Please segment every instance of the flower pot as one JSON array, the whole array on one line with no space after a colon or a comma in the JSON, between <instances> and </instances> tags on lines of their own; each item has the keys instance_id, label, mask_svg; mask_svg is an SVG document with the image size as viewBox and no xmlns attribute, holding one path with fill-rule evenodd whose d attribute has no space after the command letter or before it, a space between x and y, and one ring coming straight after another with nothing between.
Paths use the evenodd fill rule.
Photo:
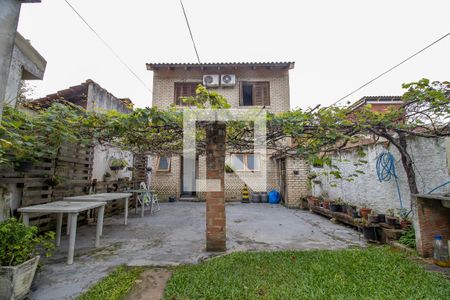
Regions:
<instances>
[{"instance_id":1,"label":"flower pot","mask_svg":"<svg viewBox=\"0 0 450 300\"><path fill-rule=\"evenodd\" d=\"M348 206L346 205L341 205L340 213L341 212L347 214Z\"/></svg>"},{"instance_id":2,"label":"flower pot","mask_svg":"<svg viewBox=\"0 0 450 300\"><path fill-rule=\"evenodd\" d=\"M0 300L21 299L25 297L29 291L33 280L40 257L37 256L17 266L0 266Z\"/></svg>"},{"instance_id":3,"label":"flower pot","mask_svg":"<svg viewBox=\"0 0 450 300\"><path fill-rule=\"evenodd\" d=\"M330 210L333 212L340 212L341 210L341 206L340 204L330 203Z\"/></svg>"},{"instance_id":4,"label":"flower pot","mask_svg":"<svg viewBox=\"0 0 450 300\"><path fill-rule=\"evenodd\" d=\"M375 241L377 240L376 228L374 227L363 227L363 233L364 237L368 240Z\"/></svg>"},{"instance_id":5,"label":"flower pot","mask_svg":"<svg viewBox=\"0 0 450 300\"><path fill-rule=\"evenodd\" d=\"M112 171L116 171L121 170L125 167L119 166L110 166L110 170Z\"/></svg>"},{"instance_id":6,"label":"flower pot","mask_svg":"<svg viewBox=\"0 0 450 300\"><path fill-rule=\"evenodd\" d=\"M367 220L368 218L368 216L372 210L373 209L367 208L361 208L360 210L360 214L362 218Z\"/></svg>"},{"instance_id":7,"label":"flower pot","mask_svg":"<svg viewBox=\"0 0 450 300\"><path fill-rule=\"evenodd\" d=\"M324 200L323 203L323 208L328 209L329 209L330 203L330 201L328 200Z\"/></svg>"},{"instance_id":8,"label":"flower pot","mask_svg":"<svg viewBox=\"0 0 450 300\"><path fill-rule=\"evenodd\" d=\"M400 224L402 229L407 229L411 226L411 222L407 220L401 220Z\"/></svg>"},{"instance_id":9,"label":"flower pot","mask_svg":"<svg viewBox=\"0 0 450 300\"><path fill-rule=\"evenodd\" d=\"M397 223L397 217L390 216L386 216L386 223L390 226L395 226Z\"/></svg>"},{"instance_id":10,"label":"flower pot","mask_svg":"<svg viewBox=\"0 0 450 300\"><path fill-rule=\"evenodd\" d=\"M378 214L378 219L380 223L386 223L386 215L384 214Z\"/></svg>"},{"instance_id":11,"label":"flower pot","mask_svg":"<svg viewBox=\"0 0 450 300\"><path fill-rule=\"evenodd\" d=\"M368 218L368 223L377 223L379 222L378 215L369 215Z\"/></svg>"},{"instance_id":12,"label":"flower pot","mask_svg":"<svg viewBox=\"0 0 450 300\"><path fill-rule=\"evenodd\" d=\"M33 166L33 162L31 161L20 161L14 166L14 170L17 172L27 172L31 170Z\"/></svg>"},{"instance_id":13,"label":"flower pot","mask_svg":"<svg viewBox=\"0 0 450 300\"><path fill-rule=\"evenodd\" d=\"M356 219L357 218L359 218L359 214L357 210L354 210L352 213L352 217Z\"/></svg>"}]
</instances>

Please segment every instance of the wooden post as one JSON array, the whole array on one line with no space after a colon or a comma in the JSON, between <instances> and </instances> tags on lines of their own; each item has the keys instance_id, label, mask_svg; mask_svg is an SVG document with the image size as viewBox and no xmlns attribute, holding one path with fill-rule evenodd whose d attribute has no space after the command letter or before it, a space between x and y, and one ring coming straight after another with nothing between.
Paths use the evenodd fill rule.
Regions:
<instances>
[{"instance_id":1,"label":"wooden post","mask_svg":"<svg viewBox=\"0 0 450 300\"><path fill-rule=\"evenodd\" d=\"M225 156L226 123L220 122L215 122L209 124L206 131L206 157L207 167L206 176L208 180L213 180L217 184L211 184L215 187L214 191L206 191L206 251L226 251L226 220L224 194L224 178ZM217 187L220 187L220 191L217 191Z\"/></svg>"}]
</instances>

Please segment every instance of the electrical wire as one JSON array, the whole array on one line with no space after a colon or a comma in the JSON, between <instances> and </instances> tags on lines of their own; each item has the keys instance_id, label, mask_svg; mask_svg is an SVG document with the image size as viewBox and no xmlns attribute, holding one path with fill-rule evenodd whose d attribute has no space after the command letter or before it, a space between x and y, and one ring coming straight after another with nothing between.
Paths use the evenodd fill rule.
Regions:
<instances>
[{"instance_id":1,"label":"electrical wire","mask_svg":"<svg viewBox=\"0 0 450 300\"><path fill-rule=\"evenodd\" d=\"M146 85L146 84L133 70L118 54L100 35L74 7L68 0L64 0L65 2L73 11L83 22L96 36L110 51L119 61L144 87L152 94L152 92L151 88Z\"/></svg>"},{"instance_id":2,"label":"electrical wire","mask_svg":"<svg viewBox=\"0 0 450 300\"><path fill-rule=\"evenodd\" d=\"M180 0L180 2L182 9L186 22L188 30L190 35L194 50L195 51L198 62L198 63L202 63L201 62L199 55L194 38L192 32L187 15L183 4L182 0Z\"/></svg>"},{"instance_id":3,"label":"electrical wire","mask_svg":"<svg viewBox=\"0 0 450 300\"><path fill-rule=\"evenodd\" d=\"M434 45L449 36L450 36L450 32L448 32L448 33L439 38L420 50L409 56L397 64L393 66L388 69L354 90L339 99L329 106L330 107L335 105L362 89L373 82L390 72L406 62L413 58L421 53Z\"/></svg>"}]
</instances>

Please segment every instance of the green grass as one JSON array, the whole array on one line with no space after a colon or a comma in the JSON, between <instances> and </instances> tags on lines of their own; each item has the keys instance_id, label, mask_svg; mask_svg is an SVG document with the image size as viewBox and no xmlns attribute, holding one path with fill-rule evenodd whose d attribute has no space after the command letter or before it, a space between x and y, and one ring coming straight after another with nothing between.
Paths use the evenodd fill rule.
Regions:
<instances>
[{"instance_id":1,"label":"green grass","mask_svg":"<svg viewBox=\"0 0 450 300\"><path fill-rule=\"evenodd\" d=\"M165 291L165 299L355 299L450 299L450 282L439 274L426 272L420 265L405 257L406 254L392 252L386 247L371 247L366 249L353 249L334 251L296 251L274 252L241 252L210 260L201 264L176 267Z\"/></svg>"},{"instance_id":2,"label":"green grass","mask_svg":"<svg viewBox=\"0 0 450 300\"><path fill-rule=\"evenodd\" d=\"M79 300L116 300L121 299L130 292L136 281L144 269L139 267L130 267L120 266L113 271L113 272L103 279L95 284L84 294L77 298Z\"/></svg>"}]
</instances>

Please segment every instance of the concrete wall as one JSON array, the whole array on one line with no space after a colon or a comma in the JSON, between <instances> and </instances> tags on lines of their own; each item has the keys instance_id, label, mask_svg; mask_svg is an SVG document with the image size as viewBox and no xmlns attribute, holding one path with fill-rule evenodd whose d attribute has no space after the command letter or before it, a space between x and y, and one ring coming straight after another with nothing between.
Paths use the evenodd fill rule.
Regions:
<instances>
[{"instance_id":1,"label":"concrete wall","mask_svg":"<svg viewBox=\"0 0 450 300\"><path fill-rule=\"evenodd\" d=\"M209 88L223 95L234 108L246 108L239 105L240 93L240 82L245 81L270 81L270 107L266 107L271 111L276 112L290 111L289 82L289 70L263 69L259 69L253 70L249 68L242 69L224 68L219 71L211 71L191 70L187 71L178 69L172 70L162 70L154 71L153 84L153 106L157 106L161 108L167 108L174 103L174 92L175 82L195 82L202 83L203 75L208 74L236 74L236 85L233 87L227 87Z\"/></svg>"},{"instance_id":2,"label":"concrete wall","mask_svg":"<svg viewBox=\"0 0 450 300\"><path fill-rule=\"evenodd\" d=\"M14 44L20 11L21 2L16 0L2 0L0 3L0 119L1 121L2 110L5 98L6 88L8 80L11 60L13 52Z\"/></svg>"},{"instance_id":3,"label":"concrete wall","mask_svg":"<svg viewBox=\"0 0 450 300\"><path fill-rule=\"evenodd\" d=\"M384 149L381 143L373 146L367 146L363 148L367 155L363 159L369 162L358 168L366 173L357 177L351 182L336 179L331 175L322 175L317 178L322 182L319 184L312 183L312 193L316 196L322 196L333 199L341 198L345 201L350 202L359 206L366 204L378 212L386 212L388 208L399 209L400 205L395 180L387 182L379 182L376 173L376 158ZM418 188L420 193L426 193L437 186L450 180L447 158L446 139L428 139L415 137L411 137L407 139L409 145L408 150L414 161ZM398 179L403 205L406 209L410 207L410 194L404 170L401 162L399 153L393 145L387 149L395 156L395 164L399 178ZM351 150L344 151L339 155L333 156L333 164L337 165L344 175L344 177L354 172L355 166L352 164L358 160L355 148ZM312 172L319 174L329 169L312 168ZM450 191L450 185L438 191ZM336 187L331 186L336 183Z\"/></svg>"},{"instance_id":4,"label":"concrete wall","mask_svg":"<svg viewBox=\"0 0 450 300\"><path fill-rule=\"evenodd\" d=\"M7 105L14 106L16 105L21 80L30 80L43 79L46 66L46 61L31 45L27 40L18 33L17 34L11 62L5 96L5 101Z\"/></svg>"},{"instance_id":5,"label":"concrete wall","mask_svg":"<svg viewBox=\"0 0 450 300\"><path fill-rule=\"evenodd\" d=\"M106 90L101 87L97 84L93 82L91 82L88 87L87 104L87 110L95 110L101 112L105 112L109 110L114 110L123 113L128 113L132 110L126 106L121 100L117 98Z\"/></svg>"},{"instance_id":6,"label":"concrete wall","mask_svg":"<svg viewBox=\"0 0 450 300\"><path fill-rule=\"evenodd\" d=\"M133 166L133 154L129 152L125 151L121 151L120 149L109 147L104 147L98 144L94 149L93 167L92 174L92 179L97 179L97 181L104 181L104 176L106 172L111 174L110 180L116 180L119 178L123 178L128 177L132 180L132 171L129 171L125 168L119 171L111 171L109 167L112 159L124 159L127 163L129 167Z\"/></svg>"}]
</instances>

